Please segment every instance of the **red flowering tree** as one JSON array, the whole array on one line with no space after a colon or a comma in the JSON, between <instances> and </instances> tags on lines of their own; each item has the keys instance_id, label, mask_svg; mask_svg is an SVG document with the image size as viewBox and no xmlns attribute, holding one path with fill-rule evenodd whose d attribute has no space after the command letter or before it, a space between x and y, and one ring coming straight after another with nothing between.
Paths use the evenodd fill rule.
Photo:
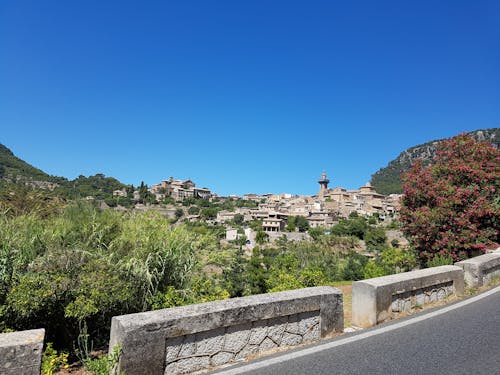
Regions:
<instances>
[{"instance_id":1,"label":"red flowering tree","mask_svg":"<svg viewBox=\"0 0 500 375\"><path fill-rule=\"evenodd\" d=\"M500 239L500 152L489 143L476 141L464 134L442 142L434 162L425 168L420 161L416 162L408 172L402 176L404 192L401 211L402 228L418 253L423 264L437 256L450 256L456 261L483 253L486 248L498 244Z\"/></svg>"}]
</instances>

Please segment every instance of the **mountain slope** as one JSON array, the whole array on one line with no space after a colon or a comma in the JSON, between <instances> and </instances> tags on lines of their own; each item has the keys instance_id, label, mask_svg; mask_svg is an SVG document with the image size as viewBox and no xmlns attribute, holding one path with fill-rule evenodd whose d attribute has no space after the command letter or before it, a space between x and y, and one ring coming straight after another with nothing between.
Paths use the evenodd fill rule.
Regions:
<instances>
[{"instance_id":1,"label":"mountain slope","mask_svg":"<svg viewBox=\"0 0 500 375\"><path fill-rule=\"evenodd\" d=\"M53 176L49 175L41 170L27 163L21 159L15 156L11 150L2 144L0 144L0 178L6 179L15 182L20 180L25 181L33 181L57 183L63 183L67 181L65 178Z\"/></svg>"},{"instance_id":2,"label":"mountain slope","mask_svg":"<svg viewBox=\"0 0 500 375\"><path fill-rule=\"evenodd\" d=\"M12 151L4 145L0 144L0 180L8 184L16 184L25 185L38 188L48 189L52 191L54 195L69 198L92 196L99 199L108 200L112 203L116 203L117 198L112 199L113 191L125 189L131 194L132 188L111 177L107 177L102 174L98 174L88 177L82 176L70 181L63 177L52 176L16 157ZM128 201L125 198L120 201Z\"/></svg>"},{"instance_id":3,"label":"mountain slope","mask_svg":"<svg viewBox=\"0 0 500 375\"><path fill-rule=\"evenodd\" d=\"M421 159L424 164L430 164L435 156L440 140L436 140L430 142L412 147L402 152L396 159L392 161L385 167L381 169L372 175L371 183L377 192L386 195L394 193L402 193L402 188L400 179L400 175L408 170L417 159ZM490 128L492 129L479 130L468 133L478 141L488 141L498 148L500 148L500 128Z\"/></svg>"}]
</instances>

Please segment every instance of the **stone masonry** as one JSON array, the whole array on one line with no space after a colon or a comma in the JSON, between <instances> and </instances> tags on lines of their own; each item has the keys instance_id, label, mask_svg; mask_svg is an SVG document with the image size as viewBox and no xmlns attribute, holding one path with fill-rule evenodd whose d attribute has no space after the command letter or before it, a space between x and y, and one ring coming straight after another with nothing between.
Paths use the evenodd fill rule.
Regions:
<instances>
[{"instance_id":1,"label":"stone masonry","mask_svg":"<svg viewBox=\"0 0 500 375\"><path fill-rule=\"evenodd\" d=\"M461 267L465 273L465 281L468 286L475 287L486 285L495 277L500 277L500 252L494 252L492 253L486 254L455 263L455 265Z\"/></svg>"},{"instance_id":2,"label":"stone masonry","mask_svg":"<svg viewBox=\"0 0 500 375\"><path fill-rule=\"evenodd\" d=\"M166 344L166 362L165 375L173 375L191 373L209 367L216 367L246 358L251 355L262 353L276 348L296 345L320 339L320 325L319 311L315 311L286 316L228 327L221 328L210 331L167 339Z\"/></svg>"},{"instance_id":3,"label":"stone masonry","mask_svg":"<svg viewBox=\"0 0 500 375\"><path fill-rule=\"evenodd\" d=\"M464 293L464 274L462 268L455 266L442 266L430 268L353 282L352 297L352 321L355 326L366 328L370 327L389 319L397 312L409 311L434 301L442 300L454 293L459 295Z\"/></svg>"},{"instance_id":4,"label":"stone masonry","mask_svg":"<svg viewBox=\"0 0 500 375\"><path fill-rule=\"evenodd\" d=\"M31 330L0 334L0 374L5 375L40 375L40 369L43 345L45 332L44 329Z\"/></svg>"},{"instance_id":5,"label":"stone masonry","mask_svg":"<svg viewBox=\"0 0 500 375\"><path fill-rule=\"evenodd\" d=\"M191 373L201 370L211 369L280 347L287 347L309 342L338 333L343 332L343 308L341 291L332 287L315 287L296 290L258 295L134 314L119 316L112 319L110 346L110 352L117 345L121 345L122 351L118 365L118 371L123 371L127 374L144 373L154 375Z\"/></svg>"},{"instance_id":6,"label":"stone masonry","mask_svg":"<svg viewBox=\"0 0 500 375\"><path fill-rule=\"evenodd\" d=\"M405 292L393 295L392 297L391 312L410 312L418 308L433 302L442 301L454 293L453 282L450 281L445 283L424 288Z\"/></svg>"}]
</instances>

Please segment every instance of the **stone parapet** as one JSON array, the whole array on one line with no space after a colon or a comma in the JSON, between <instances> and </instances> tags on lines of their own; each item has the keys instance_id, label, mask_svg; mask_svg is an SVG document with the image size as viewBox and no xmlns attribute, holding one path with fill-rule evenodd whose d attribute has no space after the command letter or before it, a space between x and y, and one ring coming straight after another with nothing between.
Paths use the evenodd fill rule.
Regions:
<instances>
[{"instance_id":1,"label":"stone parapet","mask_svg":"<svg viewBox=\"0 0 500 375\"><path fill-rule=\"evenodd\" d=\"M456 266L442 266L397 274L354 282L352 290L352 324L359 327L368 328L391 318L394 313L409 311L429 303L441 300L454 293L460 296L464 291L464 283L463 270Z\"/></svg>"},{"instance_id":2,"label":"stone parapet","mask_svg":"<svg viewBox=\"0 0 500 375\"><path fill-rule=\"evenodd\" d=\"M455 263L456 266L461 267L464 271L464 275L466 284L471 287L476 287L488 284L493 277L500 277L500 252L491 252L493 253L486 254Z\"/></svg>"},{"instance_id":3,"label":"stone parapet","mask_svg":"<svg viewBox=\"0 0 500 375\"><path fill-rule=\"evenodd\" d=\"M110 353L116 345L121 345L122 351L118 365L118 371L123 371L127 374L145 373L153 375L168 374L186 374L227 364L280 347L293 346L343 332L343 310L342 291L332 287L316 287L296 290L257 295L147 312L113 317L111 326Z\"/></svg>"},{"instance_id":4,"label":"stone parapet","mask_svg":"<svg viewBox=\"0 0 500 375\"><path fill-rule=\"evenodd\" d=\"M23 331L0 334L0 374L5 375L39 375L41 362L45 331L44 329L37 329L33 330Z\"/></svg>"}]
</instances>

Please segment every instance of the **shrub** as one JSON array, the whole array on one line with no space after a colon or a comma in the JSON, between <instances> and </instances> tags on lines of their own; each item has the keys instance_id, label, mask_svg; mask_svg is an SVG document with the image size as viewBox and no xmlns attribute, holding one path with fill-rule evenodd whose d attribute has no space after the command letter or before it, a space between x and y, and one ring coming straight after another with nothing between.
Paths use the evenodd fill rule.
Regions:
<instances>
[{"instance_id":1,"label":"shrub","mask_svg":"<svg viewBox=\"0 0 500 375\"><path fill-rule=\"evenodd\" d=\"M51 375L55 372L62 368L68 368L68 354L63 352L59 353L52 347L52 343L48 341L46 348L42 354L41 373L43 375Z\"/></svg>"},{"instance_id":2,"label":"shrub","mask_svg":"<svg viewBox=\"0 0 500 375\"><path fill-rule=\"evenodd\" d=\"M402 229L418 252L422 265L431 260L437 255L448 254L455 261L482 253L490 245L500 243L500 202L499 197L500 175L500 151L488 143L480 143L465 135L460 135L449 140L441 142L438 153L432 165L425 167L418 161L402 178L404 189L401 212Z\"/></svg>"}]
</instances>

